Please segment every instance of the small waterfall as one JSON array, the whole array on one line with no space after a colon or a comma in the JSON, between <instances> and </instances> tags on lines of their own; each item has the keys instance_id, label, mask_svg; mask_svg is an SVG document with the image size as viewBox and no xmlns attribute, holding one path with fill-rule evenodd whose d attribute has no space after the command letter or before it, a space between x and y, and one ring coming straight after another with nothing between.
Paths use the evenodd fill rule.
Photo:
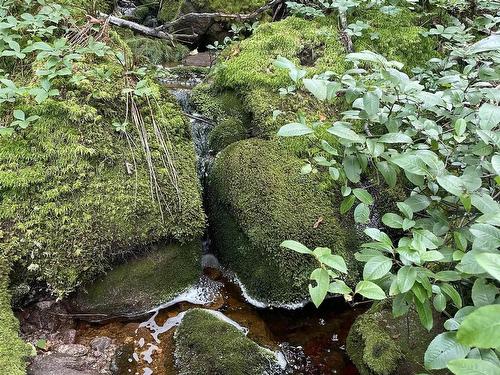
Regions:
<instances>
[{"instance_id":1,"label":"small waterfall","mask_svg":"<svg viewBox=\"0 0 500 375\"><path fill-rule=\"evenodd\" d=\"M199 178L203 188L206 186L206 181L210 167L213 161L214 157L209 145L209 135L214 126L210 121L194 111L190 104L190 89L181 89L177 88L170 91L175 96L183 111L190 121L192 137L195 148L197 163L197 170Z\"/></svg>"}]
</instances>

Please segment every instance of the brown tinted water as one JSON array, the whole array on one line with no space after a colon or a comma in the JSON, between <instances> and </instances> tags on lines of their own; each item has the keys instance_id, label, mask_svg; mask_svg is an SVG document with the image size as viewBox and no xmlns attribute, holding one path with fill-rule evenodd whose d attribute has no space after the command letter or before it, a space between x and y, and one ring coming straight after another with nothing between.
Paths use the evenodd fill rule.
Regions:
<instances>
[{"instance_id":1,"label":"brown tinted water","mask_svg":"<svg viewBox=\"0 0 500 375\"><path fill-rule=\"evenodd\" d=\"M328 300L317 310L311 303L299 310L288 310L277 308L258 308L248 303L243 296L237 284L231 281L218 270L206 267L204 276L211 280L218 292L212 302L202 307L218 311L247 329L249 337L261 345L275 351L281 351L287 360L289 373L318 375L327 374L359 374L345 353L345 343L348 332L356 317L367 309L363 307L351 307L338 298ZM87 344L96 336L106 336L114 339L121 348L113 366L116 374L161 375L175 374L174 355L175 348L173 337L175 326L163 333L157 334L157 341L153 334L168 321L170 323L175 317L191 308L200 307L184 301L174 305L141 318L131 320L119 319L100 323L78 322L77 343Z\"/></svg>"}]
</instances>

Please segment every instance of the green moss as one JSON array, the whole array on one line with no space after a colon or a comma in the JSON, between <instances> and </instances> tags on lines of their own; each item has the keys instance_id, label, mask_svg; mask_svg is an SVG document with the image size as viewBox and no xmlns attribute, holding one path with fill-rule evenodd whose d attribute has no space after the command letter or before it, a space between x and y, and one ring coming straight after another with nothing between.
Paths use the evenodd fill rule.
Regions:
<instances>
[{"instance_id":1,"label":"green moss","mask_svg":"<svg viewBox=\"0 0 500 375\"><path fill-rule=\"evenodd\" d=\"M158 13L158 20L162 22L168 22L173 20L178 17L181 13L182 8L185 4L185 0L164 0L160 9Z\"/></svg>"},{"instance_id":2,"label":"green moss","mask_svg":"<svg viewBox=\"0 0 500 375\"><path fill-rule=\"evenodd\" d=\"M390 60L395 60L404 63L408 71L412 68L424 64L430 59L438 55L436 50L437 44L433 38L421 36L421 33L427 30L423 27L419 26L420 14L403 7L399 7L400 12L395 15L384 14L378 9L364 10L355 15L355 20L361 20L369 24L370 28L364 31L362 37L354 39L354 45L356 50L370 50L381 54ZM377 33L379 37L376 39L372 39L370 33Z\"/></svg>"},{"instance_id":3,"label":"green moss","mask_svg":"<svg viewBox=\"0 0 500 375\"><path fill-rule=\"evenodd\" d=\"M10 138L0 137L0 232L3 236L0 252L10 260L30 269L33 275L45 281L61 296L83 282L91 280L117 256L135 251L151 243L166 239L182 241L190 241L200 236L204 227L200 190L195 168L195 157L188 124L176 102L166 90L149 80L151 108L143 98L136 101L143 118L162 201L161 213L157 198L151 196L150 174L136 129L129 124L128 138L114 130L113 123L122 123L126 116L126 102L123 93L125 69L112 57L106 58L81 62L73 69L84 78L73 84L66 79L53 82L62 92L62 100L48 100L41 104L25 103L23 110L30 115L40 115L40 119L28 129L17 132ZM178 179L175 185L162 161L162 150L154 134L152 117L171 143L170 149ZM135 167L135 171L128 173L126 168Z\"/></svg>"},{"instance_id":4,"label":"green moss","mask_svg":"<svg viewBox=\"0 0 500 375\"><path fill-rule=\"evenodd\" d=\"M8 292L8 269L6 260L0 256L0 368L3 374L16 375L24 375L27 363L26 359L30 354L31 348L21 340L18 335L19 329L19 325L11 309L10 302L10 296Z\"/></svg>"},{"instance_id":5,"label":"green moss","mask_svg":"<svg viewBox=\"0 0 500 375\"><path fill-rule=\"evenodd\" d=\"M356 249L356 236L353 225L344 218L339 219L338 204L334 202L314 184L310 178L299 174L303 161L289 154L275 142L254 139L235 142L223 150L216 159L210 178L210 189L209 193L213 235L220 261L234 271L254 298L274 304L299 302L308 296L307 286L310 273L315 266L313 260L280 247L282 240L294 239L312 247L321 246L331 247L334 253L344 256L351 267L351 281L356 280L357 268L352 256ZM315 229L314 224L322 217L322 223Z\"/></svg>"},{"instance_id":6,"label":"green moss","mask_svg":"<svg viewBox=\"0 0 500 375\"><path fill-rule=\"evenodd\" d=\"M179 43L172 44L171 42L161 39L150 38L134 34L133 31L122 29L120 33L131 50L137 63L143 63L155 65L161 65L175 62L179 62L189 53L189 49L185 46Z\"/></svg>"},{"instance_id":7,"label":"green moss","mask_svg":"<svg viewBox=\"0 0 500 375\"><path fill-rule=\"evenodd\" d=\"M228 375L249 375L274 374L279 371L275 355L270 351L261 347L247 337L234 326L222 320L210 311L201 309L192 309L185 314L175 334L176 351L175 349L176 363L180 375L203 375L207 374Z\"/></svg>"},{"instance_id":8,"label":"green moss","mask_svg":"<svg viewBox=\"0 0 500 375\"><path fill-rule=\"evenodd\" d=\"M411 311L407 317L393 318L388 303L376 303L367 312L357 318L350 331L347 340L347 353L359 371L361 375L377 375L414 374L428 371L423 366L423 357L426 349L431 340L439 333L437 327L442 326L437 321L434 328L430 333L423 328L416 313Z\"/></svg>"},{"instance_id":9,"label":"green moss","mask_svg":"<svg viewBox=\"0 0 500 375\"><path fill-rule=\"evenodd\" d=\"M91 284L78 294L76 301L77 310L81 312L113 315L142 313L171 300L197 282L201 274L201 243L196 241L187 245L167 244L156 246L139 258L130 260L118 266L108 273L98 281Z\"/></svg>"},{"instance_id":10,"label":"green moss","mask_svg":"<svg viewBox=\"0 0 500 375\"><path fill-rule=\"evenodd\" d=\"M266 4L266 1L260 0L191 0L190 2L198 9L203 11L215 11L231 13L239 13L248 12L256 9L265 4Z\"/></svg>"},{"instance_id":11,"label":"green moss","mask_svg":"<svg viewBox=\"0 0 500 375\"><path fill-rule=\"evenodd\" d=\"M227 119L219 124L210 132L209 139L210 148L212 149L215 154L222 150L227 146L237 141L247 138L247 131L242 122L236 119Z\"/></svg>"}]
</instances>

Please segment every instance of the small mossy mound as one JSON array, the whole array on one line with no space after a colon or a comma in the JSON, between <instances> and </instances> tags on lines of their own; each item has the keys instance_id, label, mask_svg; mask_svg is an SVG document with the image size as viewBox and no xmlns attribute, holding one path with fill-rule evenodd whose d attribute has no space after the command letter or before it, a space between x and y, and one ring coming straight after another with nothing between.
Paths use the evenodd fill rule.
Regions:
<instances>
[{"instance_id":1,"label":"small mossy mound","mask_svg":"<svg viewBox=\"0 0 500 375\"><path fill-rule=\"evenodd\" d=\"M10 300L10 296L8 292L8 269L6 260L0 256L0 367L2 374L17 375L24 375L26 367L26 358L30 356L31 351L30 347L21 340L18 335L19 329L19 324L11 309Z\"/></svg>"},{"instance_id":2,"label":"small mossy mound","mask_svg":"<svg viewBox=\"0 0 500 375\"><path fill-rule=\"evenodd\" d=\"M112 316L127 315L132 315L146 312L173 299L197 282L201 274L201 243L197 241L186 245L170 244L160 244L137 259L132 259L116 267L99 280L89 285L79 292L75 302L76 311L84 313L93 314L104 314Z\"/></svg>"},{"instance_id":3,"label":"small mossy mound","mask_svg":"<svg viewBox=\"0 0 500 375\"><path fill-rule=\"evenodd\" d=\"M346 218L339 219L338 204L320 190L310 177L300 175L302 161L289 153L273 141L250 139L234 143L224 149L217 157L210 176L209 193L211 225L219 260L236 274L252 298L273 305L298 303L308 298L307 287L311 271L317 266L312 259L279 247L282 241L292 239L299 241L313 248L317 246L330 247L334 253L344 256L350 269L350 281L356 280L357 270L353 255L357 248L354 227ZM320 225L315 226L319 219Z\"/></svg>"},{"instance_id":4,"label":"small mossy mound","mask_svg":"<svg viewBox=\"0 0 500 375\"><path fill-rule=\"evenodd\" d=\"M46 281L55 292L62 296L73 290L78 285L92 280L118 256L139 250L150 244L167 239L184 242L199 238L203 231L205 222L195 164L195 157L189 125L178 105L168 92L149 79L144 79L150 96L135 99L138 111L144 122L144 135L147 139L156 182L152 187L152 175L136 129L133 124L128 124L127 134L115 131L113 124L122 124L126 118L127 99L124 94L126 69L111 55L100 58L87 59L75 65L73 69L79 80L70 81L66 79L53 80L54 88L60 89L61 100L48 99L41 104L26 102L22 107L26 114L40 116L39 120L27 129L18 131L10 137L0 137L0 235L2 242L0 250L11 262L26 268L41 281ZM164 163L165 149L157 135L160 131L174 163L169 167ZM113 48L126 49L126 45L112 32L110 44Z\"/></svg>"},{"instance_id":5,"label":"small mossy mound","mask_svg":"<svg viewBox=\"0 0 500 375\"><path fill-rule=\"evenodd\" d=\"M435 322L434 329L429 332L421 325L418 315L411 311L407 317L393 318L389 303L375 303L367 312L358 317L350 330L347 340L347 353L357 368L361 375L404 375L428 372L423 366L424 354L429 344L438 333L439 322Z\"/></svg>"},{"instance_id":6,"label":"small mossy mound","mask_svg":"<svg viewBox=\"0 0 500 375\"><path fill-rule=\"evenodd\" d=\"M120 33L132 52L136 61L142 63L156 65L160 65L179 62L189 53L189 49L185 46L179 43L172 44L171 42L161 39L150 38L138 35L129 30L120 30Z\"/></svg>"},{"instance_id":7,"label":"small mossy mound","mask_svg":"<svg viewBox=\"0 0 500 375\"><path fill-rule=\"evenodd\" d=\"M210 132L209 139L210 148L212 149L215 154L222 150L227 146L233 143L247 138L247 130L243 124L241 120L235 119L227 119L220 123Z\"/></svg>"},{"instance_id":8,"label":"small mossy mound","mask_svg":"<svg viewBox=\"0 0 500 375\"><path fill-rule=\"evenodd\" d=\"M355 19L363 21L369 24L370 28L363 31L362 37L354 38L354 46L357 51L368 50L381 54L390 60L395 60L404 63L407 71L419 65L423 65L430 59L437 56L437 43L432 37L424 37L421 33L427 30L419 25L421 15L404 7L398 7L395 14L387 14L378 9L362 10L355 15Z\"/></svg>"},{"instance_id":9,"label":"small mossy mound","mask_svg":"<svg viewBox=\"0 0 500 375\"><path fill-rule=\"evenodd\" d=\"M176 363L179 375L249 375L278 374L282 373L273 352L260 346L248 338L237 328L230 323L223 320L212 311L200 309L192 309L185 314L175 333L175 341L176 347L175 351Z\"/></svg>"}]
</instances>

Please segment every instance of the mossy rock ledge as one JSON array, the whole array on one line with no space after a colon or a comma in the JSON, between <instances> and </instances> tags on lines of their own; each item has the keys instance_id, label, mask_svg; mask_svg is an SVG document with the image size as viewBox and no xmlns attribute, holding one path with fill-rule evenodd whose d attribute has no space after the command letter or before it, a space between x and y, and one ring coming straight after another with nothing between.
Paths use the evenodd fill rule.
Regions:
<instances>
[{"instance_id":1,"label":"mossy rock ledge","mask_svg":"<svg viewBox=\"0 0 500 375\"><path fill-rule=\"evenodd\" d=\"M91 314L102 314L110 316L126 316L137 315L151 310L170 301L191 287L198 281L202 271L201 266L201 242L197 241L185 245L173 244L164 244L155 246L145 254L138 258L130 260L116 267L99 280L82 288L78 293L73 303L73 310L80 313Z\"/></svg>"},{"instance_id":2,"label":"mossy rock ledge","mask_svg":"<svg viewBox=\"0 0 500 375\"><path fill-rule=\"evenodd\" d=\"M209 205L212 234L218 256L223 265L236 274L251 298L268 305L280 306L300 303L308 299L308 286L310 273L317 265L313 259L280 247L281 241L293 239L313 248L321 246L331 248L333 253L344 256L350 269L348 281L352 283L357 279L358 270L353 255L357 248L357 234L352 223L341 217L338 211L339 204L327 194L308 176L301 175L300 170L303 162L286 151L275 141L248 139L231 144L218 154L210 175L209 192Z\"/></svg>"},{"instance_id":3,"label":"mossy rock ledge","mask_svg":"<svg viewBox=\"0 0 500 375\"><path fill-rule=\"evenodd\" d=\"M347 340L347 353L357 368L361 375L403 375L423 373L428 373L429 371L424 368L423 363L424 354L428 346L434 337L440 333L439 328L443 323L439 316L435 315L434 328L429 332L422 326L416 312L411 312L406 316L395 318L392 315L390 304L381 302L375 304L365 313L358 317L350 330ZM445 370L431 372L433 374L450 374Z\"/></svg>"},{"instance_id":4,"label":"mossy rock ledge","mask_svg":"<svg viewBox=\"0 0 500 375\"><path fill-rule=\"evenodd\" d=\"M79 62L73 69L83 74L83 79L76 83L65 80L54 80L54 85L64 93L63 100L48 99L41 104L27 103L22 108L28 114L41 116L36 125L7 137L0 137L0 255L4 255L18 273L25 270L40 282L45 282L58 297L64 297L81 285L94 281L97 277L126 256L143 253L150 245L164 241L184 243L201 238L205 227L205 217L202 206L200 184L196 174L195 155L189 124L175 100L167 90L148 78L149 102L140 97L136 103L144 122L144 130L147 135L151 159L155 172L156 185L151 185L151 174L138 132L131 123L127 128L127 135L116 131L112 124L125 122L127 103L124 95L126 70L115 58L108 56ZM169 143L167 147L175 170L175 180L171 169L164 163L165 149L156 135L158 130ZM109 44L112 48L127 48L116 34L111 32ZM93 72L99 69L106 72L105 78ZM0 108L0 120L4 115Z\"/></svg>"},{"instance_id":5,"label":"mossy rock ledge","mask_svg":"<svg viewBox=\"0 0 500 375\"><path fill-rule=\"evenodd\" d=\"M178 370L178 375L268 375L284 373L279 365L276 354L269 350L260 346L245 336L243 332L215 312L202 309L193 309L184 314L181 324L177 327L175 334L175 350L176 366Z\"/></svg>"}]
</instances>

